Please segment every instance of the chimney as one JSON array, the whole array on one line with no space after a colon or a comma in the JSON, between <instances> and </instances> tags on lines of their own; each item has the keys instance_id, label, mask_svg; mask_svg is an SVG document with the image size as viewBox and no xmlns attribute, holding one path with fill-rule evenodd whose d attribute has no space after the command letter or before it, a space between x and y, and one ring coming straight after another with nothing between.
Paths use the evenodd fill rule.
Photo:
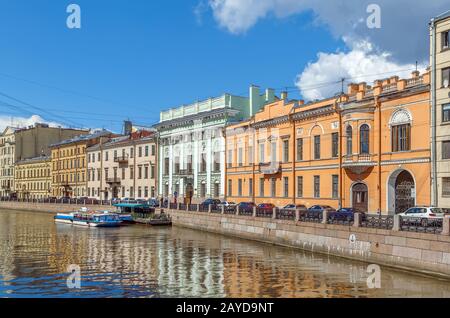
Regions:
<instances>
[{"instance_id":1,"label":"chimney","mask_svg":"<svg viewBox=\"0 0 450 318\"><path fill-rule=\"evenodd\" d=\"M358 89L358 84L357 84L352 83L348 85L348 95L353 95L357 93Z\"/></svg>"},{"instance_id":2,"label":"chimney","mask_svg":"<svg viewBox=\"0 0 450 318\"><path fill-rule=\"evenodd\" d=\"M259 86L253 85L251 85L249 91L250 104L249 115L252 116L259 110L259 106L260 102L259 100L260 96L260 90Z\"/></svg>"},{"instance_id":3,"label":"chimney","mask_svg":"<svg viewBox=\"0 0 450 318\"><path fill-rule=\"evenodd\" d=\"M281 100L287 100L288 98L288 92L284 91L282 92L281 93Z\"/></svg>"},{"instance_id":4,"label":"chimney","mask_svg":"<svg viewBox=\"0 0 450 318\"><path fill-rule=\"evenodd\" d=\"M365 91L366 89L367 83L365 82L361 82L363 83L359 83L358 91Z\"/></svg>"},{"instance_id":5,"label":"chimney","mask_svg":"<svg viewBox=\"0 0 450 318\"><path fill-rule=\"evenodd\" d=\"M124 121L124 135L131 135L132 131L132 122L130 121Z\"/></svg>"},{"instance_id":6,"label":"chimney","mask_svg":"<svg viewBox=\"0 0 450 318\"><path fill-rule=\"evenodd\" d=\"M413 79L414 78L418 78L420 74L420 72L418 71L413 71L411 75Z\"/></svg>"},{"instance_id":7,"label":"chimney","mask_svg":"<svg viewBox=\"0 0 450 318\"><path fill-rule=\"evenodd\" d=\"M275 97L275 91L273 89L269 88L267 88L265 92L265 101L268 103L270 103L274 101Z\"/></svg>"}]
</instances>

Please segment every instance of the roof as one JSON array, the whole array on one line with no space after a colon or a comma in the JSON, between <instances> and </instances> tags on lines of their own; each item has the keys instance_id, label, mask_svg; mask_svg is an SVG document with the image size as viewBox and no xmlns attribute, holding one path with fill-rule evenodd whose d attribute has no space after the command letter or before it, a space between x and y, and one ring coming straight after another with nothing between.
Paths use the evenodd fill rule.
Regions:
<instances>
[{"instance_id":1,"label":"roof","mask_svg":"<svg viewBox=\"0 0 450 318\"><path fill-rule=\"evenodd\" d=\"M102 144L103 145L97 144L92 146L87 149L87 151L95 151L100 150L100 146L103 149L109 149L117 147L120 147L135 143L139 143L152 142L155 136L154 132L150 132L150 134L144 134L136 132L130 135L120 136L112 139L107 142Z\"/></svg>"},{"instance_id":2,"label":"roof","mask_svg":"<svg viewBox=\"0 0 450 318\"><path fill-rule=\"evenodd\" d=\"M101 130L90 134L84 135L80 135L70 139L65 140L55 144L50 145L50 149L51 148L59 146L66 145L79 142L92 140L93 139L105 136L108 136L112 134L110 131L105 130Z\"/></svg>"},{"instance_id":3,"label":"roof","mask_svg":"<svg viewBox=\"0 0 450 318\"><path fill-rule=\"evenodd\" d=\"M447 18L450 17L450 10L447 11L433 18L432 21L437 22L439 21Z\"/></svg>"},{"instance_id":4,"label":"roof","mask_svg":"<svg viewBox=\"0 0 450 318\"><path fill-rule=\"evenodd\" d=\"M41 156L37 157L28 159L21 160L17 162L16 161L16 165L20 165L29 164L38 163L48 161L49 161L52 159L48 156Z\"/></svg>"}]
</instances>

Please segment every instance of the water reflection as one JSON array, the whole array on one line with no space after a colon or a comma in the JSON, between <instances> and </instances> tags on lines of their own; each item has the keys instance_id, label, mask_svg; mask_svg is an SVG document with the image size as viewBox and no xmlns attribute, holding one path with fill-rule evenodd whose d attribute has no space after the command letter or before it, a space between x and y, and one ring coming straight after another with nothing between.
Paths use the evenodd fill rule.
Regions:
<instances>
[{"instance_id":1,"label":"water reflection","mask_svg":"<svg viewBox=\"0 0 450 318\"><path fill-rule=\"evenodd\" d=\"M382 275L382 289L367 289L367 265L275 246L179 228L157 228L134 226L111 229L89 229L53 224L52 215L2 211L0 215L0 297L221 297L401 297L450 297L449 282L412 275L383 268ZM81 265L82 274L82 290L69 290L66 285L67 274L66 269L71 264Z\"/></svg>"}]
</instances>

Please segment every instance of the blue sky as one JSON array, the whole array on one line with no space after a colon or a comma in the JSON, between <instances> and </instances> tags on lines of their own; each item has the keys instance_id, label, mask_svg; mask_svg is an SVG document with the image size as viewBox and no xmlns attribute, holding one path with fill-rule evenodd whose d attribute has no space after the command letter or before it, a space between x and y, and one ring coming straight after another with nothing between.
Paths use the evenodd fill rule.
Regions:
<instances>
[{"instance_id":1,"label":"blue sky","mask_svg":"<svg viewBox=\"0 0 450 318\"><path fill-rule=\"evenodd\" d=\"M347 54L351 49L349 43L327 23L317 23L317 12L312 8L303 8L280 18L276 13L258 17L257 22L238 32L229 31L226 20L222 20L206 0L125 1L113 0L74 0L70 1L54 0L0 0L0 92L18 100L12 100L0 95L0 102L7 102L14 106L6 107L0 104L0 117L29 117L34 114L39 115L47 121L96 128L105 128L120 131L123 119L128 118L140 124L150 125L158 121L161 110L228 92L236 94L247 94L249 85L256 84L263 88L269 87L277 89L278 94L282 88L295 86L298 76L309 63L318 62L318 52ZM66 8L72 2L81 6L82 30L71 30L66 27ZM318 78L309 83L321 83ZM300 94L291 92L296 98Z\"/></svg>"}]
</instances>

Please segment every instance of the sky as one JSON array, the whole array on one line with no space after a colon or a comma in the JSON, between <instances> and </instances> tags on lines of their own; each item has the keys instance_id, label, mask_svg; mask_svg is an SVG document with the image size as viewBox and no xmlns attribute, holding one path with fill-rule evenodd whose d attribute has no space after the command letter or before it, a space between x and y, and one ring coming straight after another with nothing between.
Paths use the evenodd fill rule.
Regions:
<instances>
[{"instance_id":1,"label":"sky","mask_svg":"<svg viewBox=\"0 0 450 318\"><path fill-rule=\"evenodd\" d=\"M450 9L447 0L410 1L404 0L336 0L332 1L312 0L98 0L0 0L0 130L11 124L24 126L42 122L69 127L104 128L120 133L123 120L129 119L139 125L151 125L159 121L159 111L228 93L246 96L250 85L276 89L277 94L287 88L291 97L312 100L331 96L341 90L340 78L345 78L347 83L373 80L398 74L406 77L417 65L422 70L428 66L428 23L430 18ZM68 29L66 22L68 17L67 6L73 3L81 7L81 29ZM380 28L369 29L366 22L372 12L366 10L372 2L380 7Z\"/></svg>"}]
</instances>

